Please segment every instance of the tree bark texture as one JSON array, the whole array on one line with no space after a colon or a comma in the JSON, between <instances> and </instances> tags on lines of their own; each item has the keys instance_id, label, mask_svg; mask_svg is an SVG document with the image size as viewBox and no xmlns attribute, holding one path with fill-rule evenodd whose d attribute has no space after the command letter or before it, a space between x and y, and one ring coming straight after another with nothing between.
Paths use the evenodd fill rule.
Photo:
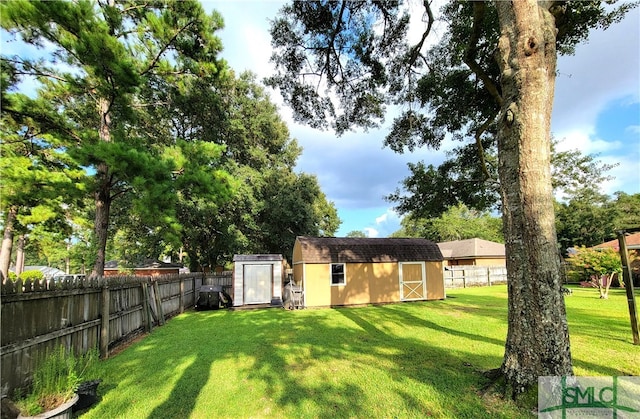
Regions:
<instances>
[{"instance_id":1,"label":"tree bark texture","mask_svg":"<svg viewBox=\"0 0 640 419\"><path fill-rule=\"evenodd\" d=\"M26 238L24 234L22 234L18 237L16 253L15 272L18 277L24 270L24 261Z\"/></svg>"},{"instance_id":2,"label":"tree bark texture","mask_svg":"<svg viewBox=\"0 0 640 419\"><path fill-rule=\"evenodd\" d=\"M554 92L556 65L556 30L554 19L543 2L532 0L518 0L511 2L503 1L497 2L501 33L497 57L500 67L503 98L498 134L500 182L502 186L503 222L507 259L509 304L508 329L504 358L501 370L506 380L508 395L515 398L536 384L538 376L551 375L572 375L569 335L561 286L560 263L555 228L550 166L550 126Z\"/></svg>"},{"instance_id":3,"label":"tree bark texture","mask_svg":"<svg viewBox=\"0 0 640 419\"><path fill-rule=\"evenodd\" d=\"M96 173L95 210L94 230L96 235L97 245L97 257L91 275L93 277L104 275L104 271L105 263L111 201L111 182L108 164L104 163L98 164ZM111 137L110 127L111 123L109 102L106 99L102 98L98 100L98 110L100 117L99 137L100 141L111 142Z\"/></svg>"},{"instance_id":4,"label":"tree bark texture","mask_svg":"<svg viewBox=\"0 0 640 419\"><path fill-rule=\"evenodd\" d=\"M7 213L4 227L4 231L2 243L0 251L0 271L1 279L8 278L8 273L10 265L14 234L14 226L16 219L18 210L16 206L11 206Z\"/></svg>"}]
</instances>

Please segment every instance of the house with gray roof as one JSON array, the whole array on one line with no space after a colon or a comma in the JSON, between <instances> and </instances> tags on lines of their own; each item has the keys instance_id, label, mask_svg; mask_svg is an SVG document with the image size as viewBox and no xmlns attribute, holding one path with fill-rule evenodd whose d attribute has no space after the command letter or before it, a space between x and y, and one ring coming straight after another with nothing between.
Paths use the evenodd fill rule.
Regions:
<instances>
[{"instance_id":1,"label":"house with gray roof","mask_svg":"<svg viewBox=\"0 0 640 419\"><path fill-rule=\"evenodd\" d=\"M506 266L505 245L500 243L484 240L477 238L471 239L443 242L437 244L443 256L446 266L468 265L483 266Z\"/></svg>"}]
</instances>

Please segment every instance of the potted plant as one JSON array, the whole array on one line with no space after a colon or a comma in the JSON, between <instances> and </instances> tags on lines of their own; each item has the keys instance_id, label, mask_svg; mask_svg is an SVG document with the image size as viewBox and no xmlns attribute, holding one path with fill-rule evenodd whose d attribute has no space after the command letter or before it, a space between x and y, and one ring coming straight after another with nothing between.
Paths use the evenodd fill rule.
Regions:
<instances>
[{"instance_id":1,"label":"potted plant","mask_svg":"<svg viewBox=\"0 0 640 419\"><path fill-rule=\"evenodd\" d=\"M75 393L79 385L84 379L84 375L89 366L97 357L97 351L93 350L81 356L75 356L71 351L67 351L62 345L46 356L43 361L39 364L34 372L31 392L24 398L18 401L17 404L21 411L21 417L54 418L71 418L73 405L77 402L79 396Z\"/></svg>"}]
</instances>

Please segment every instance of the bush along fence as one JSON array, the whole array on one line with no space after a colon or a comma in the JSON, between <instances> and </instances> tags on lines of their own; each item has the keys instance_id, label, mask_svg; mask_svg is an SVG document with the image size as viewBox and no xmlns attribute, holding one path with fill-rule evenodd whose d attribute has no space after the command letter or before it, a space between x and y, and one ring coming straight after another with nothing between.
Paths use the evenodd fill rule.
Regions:
<instances>
[{"instance_id":1,"label":"bush along fence","mask_svg":"<svg viewBox=\"0 0 640 419\"><path fill-rule=\"evenodd\" d=\"M464 288L472 286L490 286L494 284L503 284L507 282L507 272L506 267L500 266L487 266L465 265L457 266L446 266L444 270L444 279L446 288Z\"/></svg>"},{"instance_id":2,"label":"bush along fence","mask_svg":"<svg viewBox=\"0 0 640 419\"><path fill-rule=\"evenodd\" d=\"M106 358L111 350L154 327L163 325L167 319L193 307L198 297L198 291L202 285L220 285L230 294L232 290L232 276L230 272L220 274L208 274L198 273L149 277L120 276L95 279L76 279L57 282L52 280L20 281L5 280L2 284L1 301L1 314L0 367L2 395L12 396L15 390L29 385L35 365L49 352L61 345L77 354L83 354L94 348L99 348L101 357Z\"/></svg>"}]
</instances>

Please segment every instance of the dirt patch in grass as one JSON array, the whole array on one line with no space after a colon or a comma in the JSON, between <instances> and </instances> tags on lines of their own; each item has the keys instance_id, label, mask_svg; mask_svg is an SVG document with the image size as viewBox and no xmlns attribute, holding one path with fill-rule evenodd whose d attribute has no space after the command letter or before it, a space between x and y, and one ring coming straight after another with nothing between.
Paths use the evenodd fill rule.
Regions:
<instances>
[{"instance_id":1,"label":"dirt patch in grass","mask_svg":"<svg viewBox=\"0 0 640 419\"><path fill-rule=\"evenodd\" d=\"M133 344L138 342L144 339L149 334L145 332L136 335L128 340L119 342L117 346L109 349L109 357L115 356L119 354Z\"/></svg>"}]
</instances>

